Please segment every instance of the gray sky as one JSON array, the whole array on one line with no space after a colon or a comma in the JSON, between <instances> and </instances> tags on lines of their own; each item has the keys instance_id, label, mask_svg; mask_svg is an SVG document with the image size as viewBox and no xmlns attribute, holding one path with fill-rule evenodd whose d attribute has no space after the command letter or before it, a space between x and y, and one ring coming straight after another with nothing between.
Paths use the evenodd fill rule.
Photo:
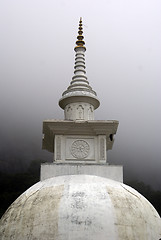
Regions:
<instances>
[{"instance_id":1,"label":"gray sky","mask_svg":"<svg viewBox=\"0 0 161 240\"><path fill-rule=\"evenodd\" d=\"M100 107L95 113L96 119L114 119L120 122L113 149L109 154L109 163L123 164L129 173L136 178L161 189L161 113L161 56L161 0L155 0L83 0L79 2L74 0L0 0L0 30L1 34L0 43L0 125L1 138L0 149L1 164L17 157L29 159L37 157L51 159L51 155L41 150L42 126L42 120L51 118L58 119L63 118L63 112L57 105L62 93L68 86L73 75L74 59L74 49L78 28L79 17L83 17L85 42L87 48L86 55L87 74L90 84L97 93L101 103Z\"/></svg>"}]
</instances>

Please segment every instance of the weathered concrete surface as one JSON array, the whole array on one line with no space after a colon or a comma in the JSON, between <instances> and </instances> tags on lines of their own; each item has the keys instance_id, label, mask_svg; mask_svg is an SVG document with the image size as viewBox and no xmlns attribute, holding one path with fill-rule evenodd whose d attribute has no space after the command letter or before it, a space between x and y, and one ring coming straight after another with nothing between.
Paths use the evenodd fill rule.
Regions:
<instances>
[{"instance_id":1,"label":"weathered concrete surface","mask_svg":"<svg viewBox=\"0 0 161 240\"><path fill-rule=\"evenodd\" d=\"M105 164L87 164L65 163L45 163L41 164L41 169L40 180L42 181L49 178L54 177L66 175L77 175L81 174L88 175L93 175L102 177L110 179L121 182L123 182L123 168L122 166L118 166Z\"/></svg>"},{"instance_id":2,"label":"weathered concrete surface","mask_svg":"<svg viewBox=\"0 0 161 240\"><path fill-rule=\"evenodd\" d=\"M161 237L161 220L158 214L151 204L142 196L138 192L122 183L117 182L104 178L93 176L81 175L63 176L48 179L34 185L23 194L14 202L1 219L0 232L0 240L7 240L52 240L109 240L159 240Z\"/></svg>"}]
</instances>

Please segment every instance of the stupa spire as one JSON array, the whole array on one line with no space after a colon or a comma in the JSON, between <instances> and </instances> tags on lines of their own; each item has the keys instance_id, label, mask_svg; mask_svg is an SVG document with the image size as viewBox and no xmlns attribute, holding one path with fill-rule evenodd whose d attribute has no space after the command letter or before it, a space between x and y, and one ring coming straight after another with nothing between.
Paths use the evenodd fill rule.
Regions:
<instances>
[{"instance_id":1,"label":"stupa spire","mask_svg":"<svg viewBox=\"0 0 161 240\"><path fill-rule=\"evenodd\" d=\"M85 62L85 53L86 49L84 45L85 45L83 33L82 20L82 18L80 18L78 30L78 34L76 44L74 51L76 52L75 56L74 75L69 86L66 91L63 92L62 97L59 101L59 105L64 111L65 116L65 120L94 120L94 110L98 108L100 104L95 91L92 90L92 88L87 80L86 72L85 69L86 69Z\"/></svg>"},{"instance_id":2,"label":"stupa spire","mask_svg":"<svg viewBox=\"0 0 161 240\"><path fill-rule=\"evenodd\" d=\"M43 167L41 180L47 177L53 177L55 173L57 175L66 174L90 174L102 176L103 177L108 176L112 179L122 181L122 168L112 168L110 171L107 163L106 152L112 148L114 141L113 135L117 133L118 121L94 120L94 110L99 107L99 102L95 91L93 91L87 79L85 68L85 50L83 38L82 19L80 19L79 24L78 36L77 38L76 47L74 48L75 54L74 75L67 90L63 92L62 97L59 101L59 105L64 110L65 120L46 120L43 124L43 131L44 135L42 148L54 153L54 164L52 169ZM61 173L59 174L59 168Z\"/></svg>"}]
</instances>

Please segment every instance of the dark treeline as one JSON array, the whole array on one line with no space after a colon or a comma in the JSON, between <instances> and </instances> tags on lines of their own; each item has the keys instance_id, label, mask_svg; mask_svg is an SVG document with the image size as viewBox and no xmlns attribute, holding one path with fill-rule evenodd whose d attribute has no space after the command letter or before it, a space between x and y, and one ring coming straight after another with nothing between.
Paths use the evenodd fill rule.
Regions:
<instances>
[{"instance_id":1,"label":"dark treeline","mask_svg":"<svg viewBox=\"0 0 161 240\"><path fill-rule=\"evenodd\" d=\"M126 184L134 188L135 189L145 197L155 208L158 212L161 217L161 191L157 191L152 188L148 185L146 185L146 184L142 182L136 181L132 180L134 181L130 181L126 182Z\"/></svg>"},{"instance_id":2,"label":"dark treeline","mask_svg":"<svg viewBox=\"0 0 161 240\"><path fill-rule=\"evenodd\" d=\"M13 201L32 185L39 181L40 175L40 163L45 161L39 160L36 160L32 161L27 171L22 173L10 174L1 173L0 176L0 217L1 217ZM143 183L144 182L134 181L127 181L124 183L134 188L150 201L152 204L156 209L160 215L161 217L161 191L156 191L149 186Z\"/></svg>"},{"instance_id":3,"label":"dark treeline","mask_svg":"<svg viewBox=\"0 0 161 240\"><path fill-rule=\"evenodd\" d=\"M1 172L0 175L0 217L1 217L10 205L15 200L26 190L34 184L39 181L40 177L40 163L44 161L41 160L36 160L32 161L29 167L26 172L10 174L8 173L6 174Z\"/></svg>"}]
</instances>

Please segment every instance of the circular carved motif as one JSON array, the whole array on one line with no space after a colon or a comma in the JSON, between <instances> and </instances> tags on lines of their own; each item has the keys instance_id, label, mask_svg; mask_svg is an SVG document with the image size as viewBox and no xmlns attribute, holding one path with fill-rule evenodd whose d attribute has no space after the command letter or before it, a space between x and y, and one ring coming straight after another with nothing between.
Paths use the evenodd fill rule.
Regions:
<instances>
[{"instance_id":1,"label":"circular carved motif","mask_svg":"<svg viewBox=\"0 0 161 240\"><path fill-rule=\"evenodd\" d=\"M89 153L89 149L90 149L89 145L86 141L82 140L77 140L73 142L71 148L71 155L72 153L73 157L83 159L87 157Z\"/></svg>"}]
</instances>

